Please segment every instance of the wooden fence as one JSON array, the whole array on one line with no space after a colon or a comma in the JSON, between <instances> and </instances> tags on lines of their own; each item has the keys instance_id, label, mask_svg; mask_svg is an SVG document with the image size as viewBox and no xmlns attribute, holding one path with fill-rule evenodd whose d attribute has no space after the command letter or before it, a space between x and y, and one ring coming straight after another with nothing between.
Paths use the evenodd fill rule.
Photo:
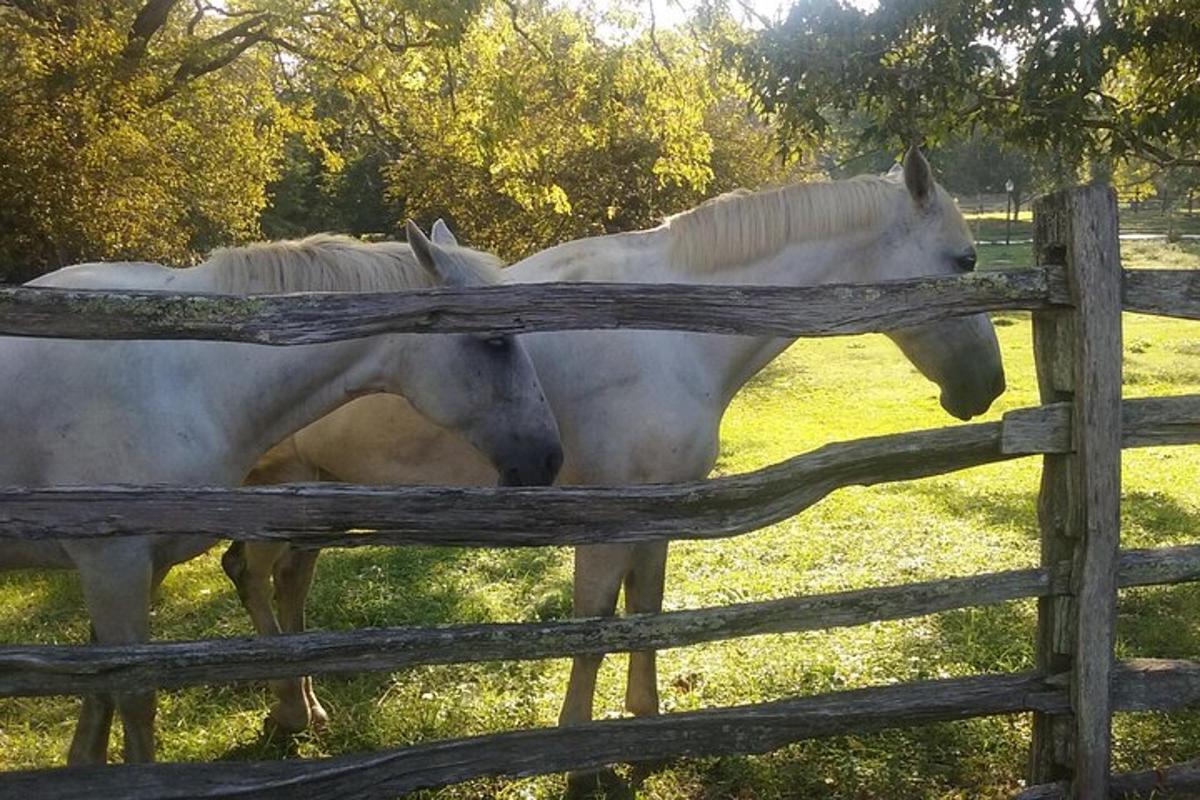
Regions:
<instances>
[{"instance_id":1,"label":"wooden fence","mask_svg":"<svg viewBox=\"0 0 1200 800\"><path fill-rule=\"evenodd\" d=\"M61 798L384 797L490 775L524 776L664 757L757 753L814 737L989 715L1033 712L1035 719L1027 798L1095 798L1200 786L1197 763L1129 775L1110 775L1111 721L1114 711L1179 708L1200 702L1200 663L1158 660L1114 661L1113 635L1118 588L1200 580L1200 546L1119 551L1120 448L1200 443L1200 396L1121 400L1121 310L1200 320L1200 274L1153 270L1121 271L1112 190L1090 186L1050 195L1035 204L1035 268L873 285L798 288L587 285L511 286L387 295L231 298L27 289L0 290L0 335L118 338L200 338L287 345L394 331L509 331L626 327L803 336L884 331L980 310L1031 309L1042 406L1008 413L1003 420L838 443L749 474L681 485L520 489L305 486L229 489L119 486L0 490L0 537L111 537L163 532L241 539L288 539L326 546L431 544L494 547L732 536L790 517L840 487L919 478L995 461L1041 454L1045 462L1038 505L1042 546L1038 568L823 595L627 617L528 624L457 625L114 647L12 646L0 648L0 696L20 696L185 686L319 673L385 671L418 664L541 658L674 647L749 635L849 626L1022 598L1038 597L1037 670L863 689L645 719L612 720L559 729L525 730L327 759L46 770L0 774L0 795Z\"/></svg>"}]
</instances>

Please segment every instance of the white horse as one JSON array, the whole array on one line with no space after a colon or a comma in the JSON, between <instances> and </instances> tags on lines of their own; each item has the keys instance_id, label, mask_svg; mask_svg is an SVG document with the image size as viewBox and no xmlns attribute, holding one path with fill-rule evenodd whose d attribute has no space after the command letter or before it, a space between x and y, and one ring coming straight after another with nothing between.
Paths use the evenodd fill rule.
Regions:
<instances>
[{"instance_id":1,"label":"white horse","mask_svg":"<svg viewBox=\"0 0 1200 800\"><path fill-rule=\"evenodd\" d=\"M79 341L0 337L0 439L5 447L0 466L0 484L32 486L132 483L238 486L263 453L289 435L354 398L379 391L400 394L424 415L469 440L509 483L542 484L552 481L562 460L558 430L527 352L512 337L394 334L324 344L283 347L200 341ZM365 245L342 238L324 237L223 251L194 269L171 269L148 263L85 264L58 270L29 285L98 289L161 289L194 292L243 293L311 291L375 291L494 282L499 274L492 258L458 248L433 246L410 224L411 247L396 243ZM151 594L169 568L210 548L215 540L150 535L105 541L57 540L30 542L0 540L0 567L74 568L79 572L96 642L114 644L147 640ZM70 764L104 762L114 703L109 696L86 697L69 755ZM150 761L154 754L154 692L119 694L114 700L124 723L126 761Z\"/></svg>"},{"instance_id":2,"label":"white horse","mask_svg":"<svg viewBox=\"0 0 1200 800\"><path fill-rule=\"evenodd\" d=\"M935 183L926 160L915 148L907 155L902 175L865 178L722 196L650 230L575 241L549 249L504 270L503 282L591 281L789 285L876 281L963 273L975 267L975 252L969 231L953 200ZM625 330L553 332L523 336L560 426L566 457L559 479L562 484L626 484L702 480L716 463L720 417L739 388L792 343L778 338ZM317 471L357 483L487 485L496 473L461 437L426 420L402 399L380 396L356 401L296 434L262 462L258 481ZM940 386L942 407L963 420L984 412L1005 387L999 348L989 317L978 313L889 334L919 371ZM661 610L667 547L665 543L578 546L575 559L574 612L579 617L612 615L623 582L628 613ZM256 624L270 616L267 584L282 552L276 545L250 544L227 553L226 564L245 597L257 597ZM590 720L600 655L576 656L560 720L565 725ZM625 706L636 715L659 711L654 652L640 652L630 658ZM286 555L305 560L298 583L276 570L276 595L286 630L301 630L303 598L315 553ZM308 687L296 680L272 715L301 727L307 720L324 718ZM452 239L444 227L434 226L434 241ZM259 624L264 633L279 631L273 620Z\"/></svg>"}]
</instances>

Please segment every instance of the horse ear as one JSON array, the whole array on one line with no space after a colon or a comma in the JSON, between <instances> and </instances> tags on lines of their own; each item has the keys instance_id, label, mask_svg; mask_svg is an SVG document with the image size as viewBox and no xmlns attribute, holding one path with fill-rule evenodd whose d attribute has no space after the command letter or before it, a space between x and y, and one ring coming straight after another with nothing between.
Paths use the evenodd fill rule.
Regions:
<instances>
[{"instance_id":1,"label":"horse ear","mask_svg":"<svg viewBox=\"0 0 1200 800\"><path fill-rule=\"evenodd\" d=\"M900 162L896 162L891 167L883 176L885 178L898 180L902 177L903 171L903 167Z\"/></svg>"},{"instance_id":2,"label":"horse ear","mask_svg":"<svg viewBox=\"0 0 1200 800\"><path fill-rule=\"evenodd\" d=\"M442 218L438 218L434 223L431 230L431 239L435 244L444 245L457 246L458 242L455 236L446 223Z\"/></svg>"},{"instance_id":3,"label":"horse ear","mask_svg":"<svg viewBox=\"0 0 1200 800\"><path fill-rule=\"evenodd\" d=\"M903 168L904 182L910 194L918 206L924 207L933 196L934 188L934 181L930 165L917 146L913 145L906 154Z\"/></svg>"},{"instance_id":4,"label":"horse ear","mask_svg":"<svg viewBox=\"0 0 1200 800\"><path fill-rule=\"evenodd\" d=\"M417 225L410 220L406 224L406 232L409 244L418 262L432 277L437 285L456 287L470 286L473 282L470 271L464 268L455 256L429 240Z\"/></svg>"}]
</instances>

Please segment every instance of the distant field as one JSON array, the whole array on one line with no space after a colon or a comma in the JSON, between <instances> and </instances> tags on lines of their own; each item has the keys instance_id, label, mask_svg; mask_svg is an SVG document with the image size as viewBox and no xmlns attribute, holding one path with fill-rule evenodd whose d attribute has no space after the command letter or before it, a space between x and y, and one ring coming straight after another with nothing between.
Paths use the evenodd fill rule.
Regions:
<instances>
[{"instance_id":1,"label":"distant field","mask_svg":"<svg viewBox=\"0 0 1200 800\"><path fill-rule=\"evenodd\" d=\"M968 221L977 242L1000 242L1000 244L979 244L980 263L982 268L1008 268L1016 266L1027 266L1033 264L1032 237L1032 222L1030 213L1026 208L1012 227L1011 245L1003 245L1005 224L1003 212L982 214L966 213ZM1151 240L1124 240L1121 244L1123 265L1130 268L1146 267L1193 268L1200 266L1200 239L1186 239L1168 243L1164 238ZM1137 214L1121 209L1122 233L1165 234L1168 222L1162 214L1145 212ZM1200 214L1179 213L1172 224L1177 232L1200 234Z\"/></svg>"},{"instance_id":2,"label":"distant field","mask_svg":"<svg viewBox=\"0 0 1200 800\"><path fill-rule=\"evenodd\" d=\"M757 533L722 542L681 544L672 549L666 605L679 608L882 585L1034 565L1038 549L1034 503L1040 462L1032 457L917 482L841 491L800 516ZM222 687L165 692L160 705L161 754L171 760L234 759L327 755L554 722L569 665L562 661L420 668L392 674L318 681L333 720L328 731L285 743L259 737L268 698L260 688ZM1019 602L827 632L768 636L665 652L660 662L661 691L666 711L687 710L900 681L1031 668L1033 604ZM1019 788L1029 736L1028 717L1014 716L811 742L762 757L691 760L646 777L639 796L656 800L736 798L947 800L1006 798ZM936 393L881 335L798 342L739 395L724 422L719 474L747 471L839 439L954 424L938 407ZM526 620L565 617L570 605L570 557L567 550L493 551L416 549L336 551L326 554L310 608L314 627L336 629L388 624ZM1200 451L1194 448L1131 450L1124 457L1124 542L1137 548L1194 542L1200 527ZM1125 381L1127 396L1200 392L1200 324L1127 316ZM1122 598L1118 644L1121 656L1200 658L1200 585L1126 591ZM86 629L77 583L70 575L0 575L0 641L13 642L82 642ZM168 581L153 624L158 638L248 635L249 624L212 554L177 570ZM7 769L61 763L77 707L75 699L0 700L0 765ZM1154 766L1200 754L1200 713L1123 715L1118 718L1116 760L1121 769ZM984 419L1037 402L1027 314L1002 314L996 320L1008 369L1009 390ZM483 781L427 795L432 798L552 798L563 790L560 777L509 782ZM1127 264L1200 268L1200 243L1135 242L1122 247ZM597 709L607 717L620 711L625 657L612 657L602 671ZM983 265L1028 263L1028 250L981 247Z\"/></svg>"},{"instance_id":3,"label":"distant field","mask_svg":"<svg viewBox=\"0 0 1200 800\"><path fill-rule=\"evenodd\" d=\"M1155 210L1147 210L1144 205L1142 210L1136 213L1125 207L1120 208L1121 229L1123 233L1167 235L1168 231L1180 234L1200 234L1200 213L1189 213L1185 210L1173 212L1170 216ZM969 206L963 206L964 210L976 239L981 241L1004 242L1007 228L1004 210L982 212L972 211ZM1011 240L1029 240L1032 236L1032 209L1026 205L1011 225Z\"/></svg>"}]
</instances>

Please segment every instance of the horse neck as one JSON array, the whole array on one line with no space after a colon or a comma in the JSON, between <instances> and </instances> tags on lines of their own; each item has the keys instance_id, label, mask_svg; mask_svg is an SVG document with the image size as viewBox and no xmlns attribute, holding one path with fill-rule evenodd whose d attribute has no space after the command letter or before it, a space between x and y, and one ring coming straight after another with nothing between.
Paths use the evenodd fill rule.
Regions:
<instances>
[{"instance_id":1,"label":"horse neck","mask_svg":"<svg viewBox=\"0 0 1200 800\"><path fill-rule=\"evenodd\" d=\"M328 414L357 396L396 389L394 378L399 372L407 337L399 334L302 346L272 347L237 345L240 351L236 359L217 353L224 363L214 370L224 388L217 412L223 418L220 423L233 439L247 471L261 455L283 439Z\"/></svg>"},{"instance_id":2,"label":"horse neck","mask_svg":"<svg viewBox=\"0 0 1200 800\"><path fill-rule=\"evenodd\" d=\"M837 283L850 283L876 280L865 268L876 261L873 255L878 240L873 235L865 233L848 237L792 244L774 255L739 266L726 268L703 276L705 284L735 284L800 287ZM716 389L724 403L728 403L742 386L791 345L795 337L707 336L697 343L702 352L698 355L714 365Z\"/></svg>"},{"instance_id":3,"label":"horse neck","mask_svg":"<svg viewBox=\"0 0 1200 800\"><path fill-rule=\"evenodd\" d=\"M310 345L275 347L236 345L236 356L211 373L221 377L213 391L223 396L214 403L226 429L248 460L246 470L269 448L357 396L393 389L407 350L414 344L412 335L388 335ZM220 266L209 262L177 272L173 290L202 292L221 291ZM226 358L228 351L212 349L209 357Z\"/></svg>"},{"instance_id":4,"label":"horse neck","mask_svg":"<svg viewBox=\"0 0 1200 800\"><path fill-rule=\"evenodd\" d=\"M774 255L740 264L702 271L670 263L667 234L662 228L643 232L602 237L573 242L544 251L505 270L505 282L598 281L654 283L803 286L876 280L865 268L875 262L874 250L878 245L878 235L870 231L839 238L790 244ZM692 358L705 366L710 390L725 406L746 382L794 342L794 338L694 334L682 336L683 347L693 353L680 353L681 358Z\"/></svg>"}]
</instances>

